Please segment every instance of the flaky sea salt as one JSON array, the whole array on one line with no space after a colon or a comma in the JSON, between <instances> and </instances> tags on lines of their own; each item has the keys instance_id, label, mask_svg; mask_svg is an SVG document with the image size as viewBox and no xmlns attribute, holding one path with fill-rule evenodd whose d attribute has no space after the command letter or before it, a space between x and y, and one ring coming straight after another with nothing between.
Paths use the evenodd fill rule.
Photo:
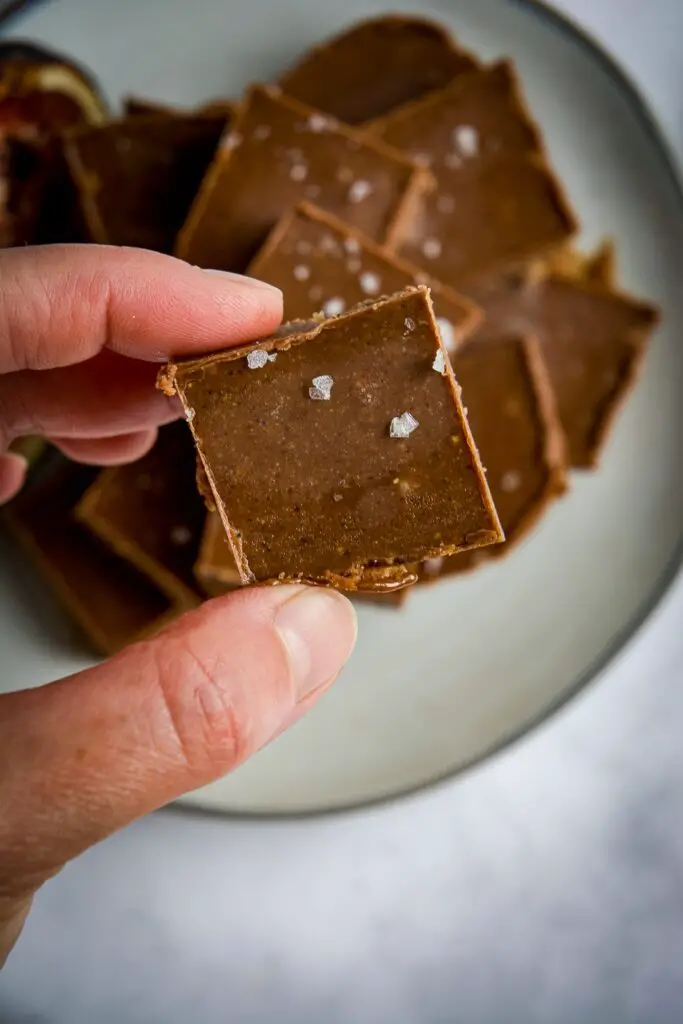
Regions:
<instances>
[{"instance_id":1,"label":"flaky sea salt","mask_svg":"<svg viewBox=\"0 0 683 1024\"><path fill-rule=\"evenodd\" d=\"M325 302L323 306L323 311L326 316L330 317L337 316L344 312L346 305L345 301L341 298L337 297L332 297Z\"/></svg>"},{"instance_id":2,"label":"flaky sea salt","mask_svg":"<svg viewBox=\"0 0 683 1024\"><path fill-rule=\"evenodd\" d=\"M269 361L267 352L261 349L257 349L248 353L246 357L246 361L249 369L256 369L264 367L267 363Z\"/></svg>"},{"instance_id":3,"label":"flaky sea salt","mask_svg":"<svg viewBox=\"0 0 683 1024\"><path fill-rule=\"evenodd\" d=\"M276 361L277 359L277 354L276 352L272 352L267 355L268 362L272 363Z\"/></svg>"},{"instance_id":4,"label":"flaky sea salt","mask_svg":"<svg viewBox=\"0 0 683 1024\"><path fill-rule=\"evenodd\" d=\"M410 317L405 317L404 323L405 329L408 334L415 330L416 324L415 320Z\"/></svg>"},{"instance_id":5,"label":"flaky sea salt","mask_svg":"<svg viewBox=\"0 0 683 1024\"><path fill-rule=\"evenodd\" d=\"M192 537L190 529L184 525L178 525L173 527L170 533L170 538L173 545L178 546L183 546L189 543Z\"/></svg>"},{"instance_id":6,"label":"flaky sea salt","mask_svg":"<svg viewBox=\"0 0 683 1024\"><path fill-rule=\"evenodd\" d=\"M451 322L442 317L437 317L436 322L442 342L449 353L453 352L456 346L456 335L455 330Z\"/></svg>"},{"instance_id":7,"label":"flaky sea salt","mask_svg":"<svg viewBox=\"0 0 683 1024\"><path fill-rule=\"evenodd\" d=\"M453 130L452 137L453 144L460 154L465 157L472 158L477 156L479 152L479 138L477 130L473 127L468 125L460 125Z\"/></svg>"},{"instance_id":8,"label":"flaky sea salt","mask_svg":"<svg viewBox=\"0 0 683 1024\"><path fill-rule=\"evenodd\" d=\"M446 375L446 361L442 350L438 348L431 367L437 372L442 375Z\"/></svg>"},{"instance_id":9,"label":"flaky sea salt","mask_svg":"<svg viewBox=\"0 0 683 1024\"><path fill-rule=\"evenodd\" d=\"M300 182L304 181L306 178L308 173L308 169L306 165L302 163L295 163L290 170L290 177L293 181Z\"/></svg>"},{"instance_id":10,"label":"flaky sea salt","mask_svg":"<svg viewBox=\"0 0 683 1024\"><path fill-rule=\"evenodd\" d=\"M371 296L379 294L381 287L381 281L380 276L368 270L360 275L359 281L362 291L367 295Z\"/></svg>"},{"instance_id":11,"label":"flaky sea salt","mask_svg":"<svg viewBox=\"0 0 683 1024\"><path fill-rule=\"evenodd\" d=\"M373 191L372 186L367 180L360 179L353 182L349 189L347 198L350 203L359 203L369 197Z\"/></svg>"},{"instance_id":12,"label":"flaky sea salt","mask_svg":"<svg viewBox=\"0 0 683 1024\"><path fill-rule=\"evenodd\" d=\"M333 500L336 502L342 501L343 499L343 494L339 493L335 493L333 496Z\"/></svg>"},{"instance_id":13,"label":"flaky sea salt","mask_svg":"<svg viewBox=\"0 0 683 1024\"><path fill-rule=\"evenodd\" d=\"M303 264L298 264L293 269L293 274L296 280L302 282L308 280L310 277L310 268Z\"/></svg>"},{"instance_id":14,"label":"flaky sea salt","mask_svg":"<svg viewBox=\"0 0 683 1024\"><path fill-rule=\"evenodd\" d=\"M391 438L405 439L409 437L419 425L418 421L413 416L410 412L406 411L401 415L393 418L390 423L389 434Z\"/></svg>"},{"instance_id":15,"label":"flaky sea salt","mask_svg":"<svg viewBox=\"0 0 683 1024\"><path fill-rule=\"evenodd\" d=\"M437 259L441 254L442 248L441 243L436 237L430 237L425 239L422 245L422 250L425 257L429 259Z\"/></svg>"},{"instance_id":16,"label":"flaky sea salt","mask_svg":"<svg viewBox=\"0 0 683 1024\"><path fill-rule=\"evenodd\" d=\"M195 417L196 413L195 409L191 407L187 407L185 412L186 420L190 423Z\"/></svg>"},{"instance_id":17,"label":"flaky sea salt","mask_svg":"<svg viewBox=\"0 0 683 1024\"><path fill-rule=\"evenodd\" d=\"M331 397L331 392L334 382L332 377L328 375L322 375L313 378L312 383L313 386L309 388L309 397L314 400L322 400L329 401Z\"/></svg>"},{"instance_id":18,"label":"flaky sea salt","mask_svg":"<svg viewBox=\"0 0 683 1024\"><path fill-rule=\"evenodd\" d=\"M361 248L358 239L351 237L346 237L343 244L345 250L347 254L351 255L355 255L359 253Z\"/></svg>"},{"instance_id":19,"label":"flaky sea salt","mask_svg":"<svg viewBox=\"0 0 683 1024\"><path fill-rule=\"evenodd\" d=\"M506 493L512 493L519 489L521 482L521 474L517 471L512 470L504 473L500 481L501 489Z\"/></svg>"}]
</instances>

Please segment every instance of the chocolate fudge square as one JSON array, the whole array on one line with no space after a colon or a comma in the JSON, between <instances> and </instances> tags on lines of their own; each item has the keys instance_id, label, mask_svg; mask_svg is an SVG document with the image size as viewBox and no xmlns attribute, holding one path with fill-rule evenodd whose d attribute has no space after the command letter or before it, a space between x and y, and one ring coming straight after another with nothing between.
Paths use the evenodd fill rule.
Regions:
<instances>
[{"instance_id":1,"label":"chocolate fudge square","mask_svg":"<svg viewBox=\"0 0 683 1024\"><path fill-rule=\"evenodd\" d=\"M81 203L92 241L105 244L136 246L166 253L170 253L228 121L227 112L210 115L167 116L162 114L130 117L98 127L79 129L66 138L65 151L71 174L79 190Z\"/></svg>"},{"instance_id":2,"label":"chocolate fudge square","mask_svg":"<svg viewBox=\"0 0 683 1024\"><path fill-rule=\"evenodd\" d=\"M431 185L431 176L402 154L339 124L332 118L283 95L274 87L254 86L249 92L231 130L225 135L177 242L176 255L202 267L243 272L280 217L300 200L310 199L378 241L402 237L418 193Z\"/></svg>"},{"instance_id":3,"label":"chocolate fudge square","mask_svg":"<svg viewBox=\"0 0 683 1024\"><path fill-rule=\"evenodd\" d=\"M555 274L540 276L516 272L496 277L469 288L468 293L483 309L485 316L471 343L485 345L502 334L514 332L534 335L539 342L555 395L560 419L567 439L570 462L575 468L593 468L598 464L617 413L636 380L653 331L660 318L655 308L620 291Z\"/></svg>"},{"instance_id":4,"label":"chocolate fudge square","mask_svg":"<svg viewBox=\"0 0 683 1024\"><path fill-rule=\"evenodd\" d=\"M397 258L334 216L308 203L303 203L282 218L249 268L250 274L280 288L283 292L285 320L305 318L320 310L327 315L338 314L367 299L394 293L408 286L421 283L429 285L438 325L445 345L451 353L480 322L481 314L473 304L450 288L428 278L423 271Z\"/></svg>"},{"instance_id":5,"label":"chocolate fudge square","mask_svg":"<svg viewBox=\"0 0 683 1024\"><path fill-rule=\"evenodd\" d=\"M426 93L439 88L458 76L477 67L477 59L460 47L444 27L423 18L397 15L386 15L363 21L316 46L304 55L299 62L282 76L280 84L284 92L310 105L332 114L348 124L360 124L376 118Z\"/></svg>"},{"instance_id":6,"label":"chocolate fudge square","mask_svg":"<svg viewBox=\"0 0 683 1024\"><path fill-rule=\"evenodd\" d=\"M50 587L98 652L109 655L131 642L147 637L175 618L183 609L174 604L154 583L125 560L120 558L74 519L74 508L97 474L97 470L61 461L55 466L49 467L3 510L3 518L13 535L32 560Z\"/></svg>"},{"instance_id":7,"label":"chocolate fudge square","mask_svg":"<svg viewBox=\"0 0 683 1024\"><path fill-rule=\"evenodd\" d=\"M566 244L577 228L576 220L557 179L548 166L539 129L528 113L514 69L509 62L503 62L459 78L443 89L395 111L368 128L369 133L425 163L434 175L437 187L423 196L418 214L396 246L396 252L416 265L422 266L441 281L454 286L490 274L506 264L544 254Z\"/></svg>"},{"instance_id":8,"label":"chocolate fudge square","mask_svg":"<svg viewBox=\"0 0 683 1024\"><path fill-rule=\"evenodd\" d=\"M538 342L532 337L501 337L482 345L472 342L464 346L454 358L454 369L463 390L463 398L505 536L504 544L444 559L440 574L462 572L494 557L503 557L529 533L552 503L566 492L568 475L566 442L557 411L554 393ZM425 565L426 575L435 574L436 565Z\"/></svg>"},{"instance_id":9,"label":"chocolate fudge square","mask_svg":"<svg viewBox=\"0 0 683 1024\"><path fill-rule=\"evenodd\" d=\"M194 571L206 515L206 508L195 486L195 450L185 424L180 422L162 428L153 450L135 462L102 470L79 502L76 511L78 519L120 556L133 564L173 600L191 607L200 601Z\"/></svg>"},{"instance_id":10,"label":"chocolate fudge square","mask_svg":"<svg viewBox=\"0 0 683 1024\"><path fill-rule=\"evenodd\" d=\"M391 591L416 581L409 564L496 542L503 538L445 349L441 344L428 289L420 286L361 306L341 316L305 324L293 323L256 345L166 367L159 379L164 391L180 396L243 582L293 580L356 589Z\"/></svg>"}]
</instances>

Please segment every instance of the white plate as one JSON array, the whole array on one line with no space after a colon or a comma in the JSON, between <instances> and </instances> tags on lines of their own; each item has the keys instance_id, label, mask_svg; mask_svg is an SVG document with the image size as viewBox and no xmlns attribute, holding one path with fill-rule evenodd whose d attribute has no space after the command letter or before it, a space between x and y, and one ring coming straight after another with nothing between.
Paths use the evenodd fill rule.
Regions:
<instances>
[{"instance_id":1,"label":"white plate","mask_svg":"<svg viewBox=\"0 0 683 1024\"><path fill-rule=\"evenodd\" d=\"M495 0L394 0L393 10L419 10L450 25L464 43L488 59L509 54L518 62L533 110L546 131L552 155L582 219L587 245L607 235L617 238L623 284L662 306L666 318L648 357L644 377L619 421L599 473L576 477L570 496L554 508L529 542L502 563L411 597L404 611L362 609L359 650L336 688L306 720L230 777L186 798L185 803L226 812L272 813L329 810L394 796L455 773L523 732L578 689L615 653L657 601L678 563L683 515L683 286L683 201L656 133L628 84L586 41L541 8ZM12 35L29 37L63 49L93 68L114 100L125 91L189 105L215 95L235 95L249 81L271 77L306 47L354 19L383 11L376 0L345 0L344 6L320 0L143 0L93 4L91 0L62 0L42 7L12 25ZM69 630L36 581L17 576L15 556L4 548L0 576L2 683L6 689L35 684L80 668L87 661L64 642Z\"/></svg>"}]
</instances>

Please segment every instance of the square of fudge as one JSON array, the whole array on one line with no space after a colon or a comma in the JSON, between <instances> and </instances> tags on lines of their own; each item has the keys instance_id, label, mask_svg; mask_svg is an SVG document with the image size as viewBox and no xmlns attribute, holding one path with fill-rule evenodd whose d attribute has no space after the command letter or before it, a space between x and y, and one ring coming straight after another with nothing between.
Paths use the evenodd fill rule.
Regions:
<instances>
[{"instance_id":1,"label":"square of fudge","mask_svg":"<svg viewBox=\"0 0 683 1024\"><path fill-rule=\"evenodd\" d=\"M249 91L231 130L224 136L176 244L176 255L198 266L242 272L281 216L298 201L310 199L381 242L404 232L404 222L412 216L415 196L433 183L428 171L418 168L410 158L373 139L367 139L328 116L281 94L277 87L255 86Z\"/></svg>"},{"instance_id":2,"label":"square of fudge","mask_svg":"<svg viewBox=\"0 0 683 1024\"><path fill-rule=\"evenodd\" d=\"M229 119L227 111L209 115L196 114L133 116L98 126L81 128L69 134L65 141L65 154L73 180L77 187L83 212L92 241L102 244L127 245L170 253Z\"/></svg>"},{"instance_id":3,"label":"square of fudge","mask_svg":"<svg viewBox=\"0 0 683 1024\"><path fill-rule=\"evenodd\" d=\"M256 344L199 359L168 365L160 374L160 385L168 394L179 394L243 582L301 580L353 590L391 591L416 581L411 563L501 541L503 535L459 396L459 389L438 332L428 288L420 286L362 305L338 317L284 325L276 334Z\"/></svg>"},{"instance_id":4,"label":"square of fudge","mask_svg":"<svg viewBox=\"0 0 683 1024\"><path fill-rule=\"evenodd\" d=\"M195 486L196 458L194 446L184 423L180 422L163 427L153 448L140 459L124 465L109 467L101 471L78 504L76 517L114 551L146 575L174 601L191 607L200 601L194 570L206 517L206 507Z\"/></svg>"},{"instance_id":5,"label":"square of fudge","mask_svg":"<svg viewBox=\"0 0 683 1024\"><path fill-rule=\"evenodd\" d=\"M335 216L309 203L303 203L283 216L248 269L250 275L280 288L283 292L285 320L305 318L320 310L326 315L337 315L370 298L394 293L408 286L419 284L429 285L437 321L446 348L452 353L479 323L481 316L477 307L452 289L430 278L425 272L393 255Z\"/></svg>"},{"instance_id":6,"label":"square of fudge","mask_svg":"<svg viewBox=\"0 0 683 1024\"><path fill-rule=\"evenodd\" d=\"M108 655L115 653L128 643L148 637L179 615L185 609L175 604L153 581L115 553L75 519L74 508L96 476L97 470L60 460L55 461L48 456L48 466L38 467L36 475L23 490L3 511L3 518L18 543L28 554L56 596L98 652Z\"/></svg>"},{"instance_id":7,"label":"square of fudge","mask_svg":"<svg viewBox=\"0 0 683 1024\"><path fill-rule=\"evenodd\" d=\"M522 157L540 153L543 147L540 131L528 112L518 77L511 62L502 61L490 66L474 70L451 81L443 88L396 109L367 126L369 133L430 166L436 177L446 181L450 175L469 170L477 165L492 159Z\"/></svg>"},{"instance_id":8,"label":"square of fudge","mask_svg":"<svg viewBox=\"0 0 683 1024\"><path fill-rule=\"evenodd\" d=\"M484 318L472 338L472 345L487 345L490 339L514 332L533 335L539 343L555 396L560 420L567 439L570 464L576 468L594 468L599 462L618 412L636 382L651 338L660 318L657 308L619 290L559 274L526 274L523 270L497 276L472 286L468 291L484 311Z\"/></svg>"},{"instance_id":9,"label":"square of fudge","mask_svg":"<svg viewBox=\"0 0 683 1024\"><path fill-rule=\"evenodd\" d=\"M470 342L458 352L453 362L471 425L487 475L487 479L506 538L505 544L444 559L441 565L426 563L422 570L423 577L467 571L492 557L503 557L529 533L553 502L566 493L568 476L568 452L548 371L538 342L534 337L501 336L482 344Z\"/></svg>"},{"instance_id":10,"label":"square of fudge","mask_svg":"<svg viewBox=\"0 0 683 1024\"><path fill-rule=\"evenodd\" d=\"M558 180L548 165L540 131L528 112L513 66L506 61L458 78L444 88L388 114L368 128L369 133L422 162L432 172L437 186L422 197L419 209L401 237L395 236L396 249L404 258L426 269L444 283L456 286L485 275L509 263L549 252L566 243L576 230L576 220Z\"/></svg>"},{"instance_id":11,"label":"square of fudge","mask_svg":"<svg viewBox=\"0 0 683 1024\"><path fill-rule=\"evenodd\" d=\"M462 47L446 28L428 19L409 15L385 14L358 22L309 50L279 80L284 92L319 109L330 112L348 124L360 124L374 119L415 98L444 86L453 79L477 67L477 59Z\"/></svg>"}]
</instances>

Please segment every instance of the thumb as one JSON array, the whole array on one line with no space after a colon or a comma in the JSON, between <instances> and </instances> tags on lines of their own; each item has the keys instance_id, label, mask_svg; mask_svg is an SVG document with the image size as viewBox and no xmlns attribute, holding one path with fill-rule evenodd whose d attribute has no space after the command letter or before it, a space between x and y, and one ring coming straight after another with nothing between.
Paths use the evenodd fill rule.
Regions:
<instances>
[{"instance_id":1,"label":"thumb","mask_svg":"<svg viewBox=\"0 0 683 1024\"><path fill-rule=\"evenodd\" d=\"M295 586L253 588L205 603L148 641L134 645L99 666L38 689L0 697L0 898L23 899L69 860L111 832L180 795L226 774L296 720L335 679L356 642L355 614L349 601L334 591Z\"/></svg>"}]
</instances>

